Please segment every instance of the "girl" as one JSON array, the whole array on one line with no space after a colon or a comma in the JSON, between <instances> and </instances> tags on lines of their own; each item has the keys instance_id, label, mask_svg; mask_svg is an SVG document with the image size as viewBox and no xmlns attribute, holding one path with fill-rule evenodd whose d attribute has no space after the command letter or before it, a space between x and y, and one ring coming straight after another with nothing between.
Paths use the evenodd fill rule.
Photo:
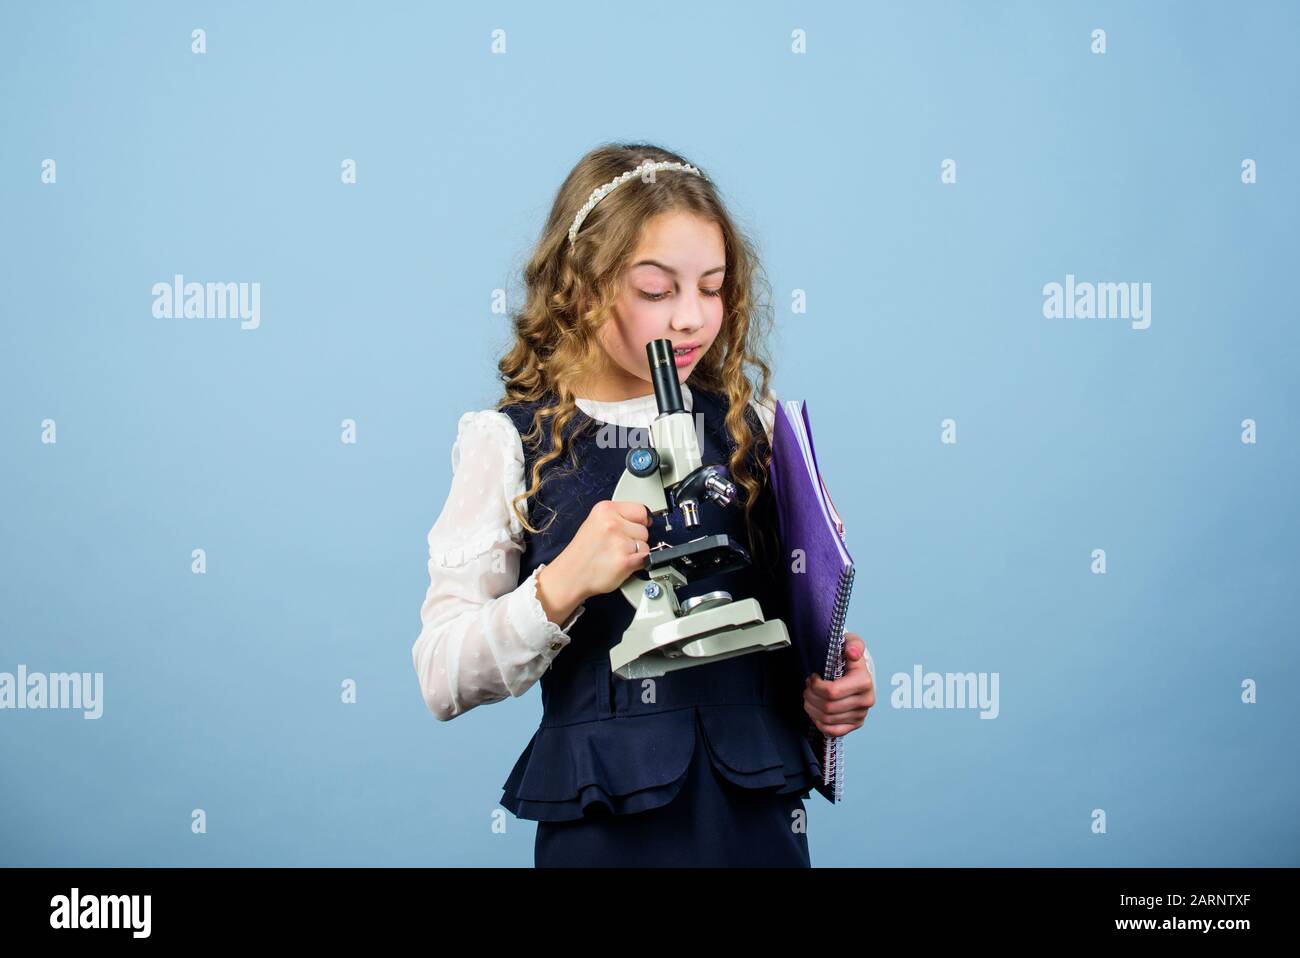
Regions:
<instances>
[{"instance_id":1,"label":"girl","mask_svg":"<svg viewBox=\"0 0 1300 958\"><path fill-rule=\"evenodd\" d=\"M543 720L506 779L501 804L519 817L536 820L535 865L809 866L804 801L821 774L820 761L804 734L807 716L828 736L860 728L875 698L870 664L859 636L848 633L846 675L832 682L801 674L795 648L758 652L673 671L656 679L622 680L611 672L609 655L635 614L617 587L646 564L649 547L724 532L749 549L751 566L681 586L678 600L716 590L759 599L766 619L783 618L782 566L775 545L774 501L766 482L774 409L760 311L753 298L758 262L706 176L673 153L649 145L610 145L592 151L573 168L555 198L542 238L526 270L527 301L513 320L515 342L498 364L505 394L495 407L461 415L451 456L454 475L447 501L428 535L430 585L421 610L422 630L411 651L427 707L441 721L542 684ZM639 502L610 501L629 447L649 445L648 427L658 412L647 360L646 343L663 337L673 341L684 406L696 420L703 462L726 464L738 495L728 508L702 501L699 528L687 530L678 516L655 517ZM747 366L761 372L757 402Z\"/></svg>"}]
</instances>

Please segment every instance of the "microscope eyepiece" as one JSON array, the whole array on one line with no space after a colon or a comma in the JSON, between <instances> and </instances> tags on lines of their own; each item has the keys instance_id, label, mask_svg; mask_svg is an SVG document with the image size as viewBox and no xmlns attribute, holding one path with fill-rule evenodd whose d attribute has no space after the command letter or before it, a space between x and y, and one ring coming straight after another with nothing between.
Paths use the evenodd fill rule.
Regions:
<instances>
[{"instance_id":1,"label":"microscope eyepiece","mask_svg":"<svg viewBox=\"0 0 1300 958\"><path fill-rule=\"evenodd\" d=\"M675 359L671 340L666 338L651 340L647 345L647 351L652 382L660 415L685 412L681 390L677 375Z\"/></svg>"}]
</instances>

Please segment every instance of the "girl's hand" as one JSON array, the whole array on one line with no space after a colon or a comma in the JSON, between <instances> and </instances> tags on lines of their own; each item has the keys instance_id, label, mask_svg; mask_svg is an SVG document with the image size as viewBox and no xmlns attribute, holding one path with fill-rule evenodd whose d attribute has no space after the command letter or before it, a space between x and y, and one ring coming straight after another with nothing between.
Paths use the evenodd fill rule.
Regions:
<instances>
[{"instance_id":1,"label":"girl's hand","mask_svg":"<svg viewBox=\"0 0 1300 958\"><path fill-rule=\"evenodd\" d=\"M645 568L649 554L648 540L651 521L650 511L644 504L634 501L604 500L596 503L570 542L549 566L561 566L562 575L576 592L579 601L617 589L633 572Z\"/></svg>"},{"instance_id":2,"label":"girl's hand","mask_svg":"<svg viewBox=\"0 0 1300 958\"><path fill-rule=\"evenodd\" d=\"M829 682L812 673L805 679L804 698L805 710L821 733L828 737L839 737L862 726L869 710L875 704L874 681L867 664L865 645L856 633L847 632L845 647L846 662L844 676Z\"/></svg>"}]
</instances>

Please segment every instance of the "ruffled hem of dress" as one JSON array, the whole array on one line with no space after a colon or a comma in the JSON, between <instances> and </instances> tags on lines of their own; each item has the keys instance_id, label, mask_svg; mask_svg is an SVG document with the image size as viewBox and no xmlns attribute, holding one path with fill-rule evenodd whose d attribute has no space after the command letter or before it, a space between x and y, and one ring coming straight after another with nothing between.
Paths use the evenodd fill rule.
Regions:
<instances>
[{"instance_id":1,"label":"ruffled hem of dress","mask_svg":"<svg viewBox=\"0 0 1300 958\"><path fill-rule=\"evenodd\" d=\"M724 778L739 786L752 789L770 789L779 794L807 791L821 780L821 764L806 735L792 731L788 720L771 706L701 705L696 707L700 710L714 767ZM779 759L771 763L771 751L763 758L751 738L759 730ZM751 726L751 716L757 715L759 721Z\"/></svg>"},{"instance_id":2,"label":"ruffled hem of dress","mask_svg":"<svg viewBox=\"0 0 1300 958\"><path fill-rule=\"evenodd\" d=\"M565 821L598 815L626 815L666 805L679 794L695 754L698 722L711 764L720 776L739 787L782 794L808 792L820 779L821 767L810 744L771 707L758 705L697 705L688 708L560 726L539 726L504 784L501 805L523 820Z\"/></svg>"}]
</instances>

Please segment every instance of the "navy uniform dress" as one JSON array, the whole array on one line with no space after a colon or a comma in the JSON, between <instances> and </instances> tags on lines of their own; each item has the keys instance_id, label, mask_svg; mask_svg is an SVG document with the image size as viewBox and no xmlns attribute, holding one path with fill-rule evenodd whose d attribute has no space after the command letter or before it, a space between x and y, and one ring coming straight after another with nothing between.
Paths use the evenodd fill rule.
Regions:
<instances>
[{"instance_id":1,"label":"navy uniform dress","mask_svg":"<svg viewBox=\"0 0 1300 958\"><path fill-rule=\"evenodd\" d=\"M624 680L611 673L609 654L631 622L635 612L619 590L585 600L586 611L569 630L570 642L541 677L543 720L505 781L501 804L517 816L538 821L534 858L536 866L810 866L803 801L821 775L820 763L805 734L807 719L802 702L803 680L794 648L756 652L647 679ZM596 502L612 497L630 445L649 445L646 429L621 428L598 422L579 410L565 429L579 468L570 467L567 453L548 464L540 496L530 500L529 522L538 527L557 515L544 534L526 534L518 581L565 549ZM679 600L721 588L734 598L758 597L766 618L787 618L772 567L757 557L749 567L699 580L678 589ZM729 506L701 502L701 525L688 531L674 513L670 532L656 516L649 541L676 543L723 531L749 551L740 497ZM726 464L734 445L724 423L727 399L692 385L693 414L703 415L703 462ZM530 429L538 402L502 407L522 435ZM770 493L765 492L754 513L772 522ZM525 478L530 479L533 460L543 453L524 444ZM753 408L745 411L760 442L765 430ZM541 443L549 449L549 422Z\"/></svg>"}]
</instances>

